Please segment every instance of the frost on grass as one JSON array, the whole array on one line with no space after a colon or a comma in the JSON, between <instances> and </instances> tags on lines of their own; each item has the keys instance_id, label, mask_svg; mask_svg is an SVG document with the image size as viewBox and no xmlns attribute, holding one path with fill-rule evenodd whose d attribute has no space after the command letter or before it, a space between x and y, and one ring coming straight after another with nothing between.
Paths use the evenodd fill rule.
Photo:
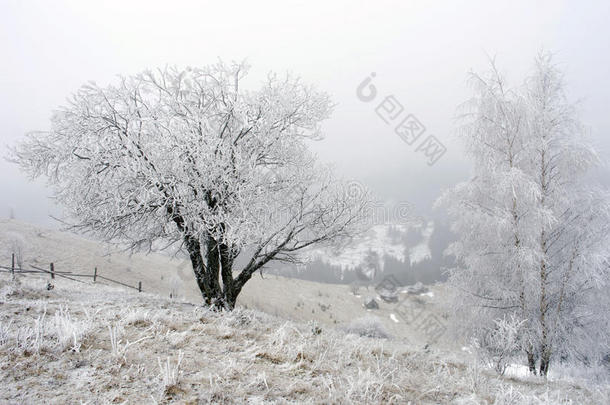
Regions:
<instances>
[{"instance_id":1,"label":"frost on grass","mask_svg":"<svg viewBox=\"0 0 610 405\"><path fill-rule=\"evenodd\" d=\"M175 362L171 361L169 356L165 362L162 362L160 358L157 359L160 371L160 377L162 384L163 390L163 394L166 395L176 392L182 372L180 368L183 358L183 352L179 351L177 359Z\"/></svg>"},{"instance_id":2,"label":"frost on grass","mask_svg":"<svg viewBox=\"0 0 610 405\"><path fill-rule=\"evenodd\" d=\"M142 293L138 294L105 286L92 286L56 279L56 289L48 293L41 281L29 276L15 287L0 307L0 402L15 403L173 403L409 403L486 403L490 404L527 403L607 403L608 384L590 384L578 379L545 381L533 378L502 377L473 363L453 358L447 353L421 351L405 346L397 340L366 337L379 332L377 323L370 320L354 322L351 333L312 323L295 323L253 310L238 308L229 314Z\"/></svg>"},{"instance_id":3,"label":"frost on grass","mask_svg":"<svg viewBox=\"0 0 610 405\"><path fill-rule=\"evenodd\" d=\"M44 350L61 353L67 350L79 352L83 340L88 334L92 326L88 319L73 320L68 309L60 305L52 317L48 316L46 306L42 313L20 325L11 320L0 323L0 344L5 350L22 355L28 355L32 353L39 353Z\"/></svg>"},{"instance_id":4,"label":"frost on grass","mask_svg":"<svg viewBox=\"0 0 610 405\"><path fill-rule=\"evenodd\" d=\"M346 332L358 335L363 337L378 338L382 338L386 339L390 337L389 333L385 329L380 319L376 317L372 316L366 316L355 320L350 323L346 329Z\"/></svg>"}]
</instances>

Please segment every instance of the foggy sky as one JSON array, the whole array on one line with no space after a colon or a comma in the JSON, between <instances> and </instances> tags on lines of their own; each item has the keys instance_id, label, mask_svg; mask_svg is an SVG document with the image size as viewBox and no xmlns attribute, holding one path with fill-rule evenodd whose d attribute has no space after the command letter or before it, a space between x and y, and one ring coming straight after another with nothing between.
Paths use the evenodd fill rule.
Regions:
<instances>
[{"instance_id":1,"label":"foggy sky","mask_svg":"<svg viewBox=\"0 0 610 405\"><path fill-rule=\"evenodd\" d=\"M581 100L580 113L605 159L610 159L609 79L610 65L610 2L510 1L431 2L427 1L328 1L159 2L5 1L0 2L0 53L3 62L0 78L0 117L1 155L6 155L5 145L15 144L27 131L48 129L51 112L82 84L91 79L104 86L120 75L133 74L147 68L211 64L221 58L226 61L246 59L252 65L251 79L255 82L270 70L281 72L290 71L331 94L337 106L331 119L325 123L326 139L312 146L323 161L334 163L340 174L366 183L384 199L411 202L425 215L440 191L468 177L469 166L453 136L455 107L469 96L465 80L467 71L485 69L488 55L494 55L511 83L518 84L531 67L535 54L543 48L556 53L556 60L565 73L571 100ZM374 112L376 103L364 103L356 97L356 87L373 71L379 96L394 95L398 101L449 149L435 166L428 166L425 157L403 142ZM18 219L48 225L54 223L47 215L54 210L43 181L30 182L14 165L2 160L0 164L0 217L7 217L12 206Z\"/></svg>"}]
</instances>

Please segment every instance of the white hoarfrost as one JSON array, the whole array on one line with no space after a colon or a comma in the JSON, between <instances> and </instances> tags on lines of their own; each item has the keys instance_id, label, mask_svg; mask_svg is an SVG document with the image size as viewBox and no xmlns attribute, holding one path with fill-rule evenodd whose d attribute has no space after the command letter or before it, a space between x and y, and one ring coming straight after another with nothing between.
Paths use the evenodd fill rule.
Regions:
<instances>
[{"instance_id":1,"label":"white hoarfrost","mask_svg":"<svg viewBox=\"0 0 610 405\"><path fill-rule=\"evenodd\" d=\"M239 308L231 312L218 312L200 306L118 288L56 279L56 289L48 291L45 287L46 278L18 276L19 282L12 282L9 275L0 272L0 283L13 287L0 305L0 402L7 403L351 403L430 404L445 403L604 404L610 393L607 383L594 384L579 379L546 381L529 377L504 378L485 373L463 355L458 358L449 353L418 349L387 336L379 319L370 317L353 322L349 332L315 323L292 322L257 311ZM79 339L79 351L72 350L73 325L87 325ZM122 342L131 342L129 351L120 349ZM63 335L67 345L58 344ZM39 350L33 350L36 339Z\"/></svg>"},{"instance_id":2,"label":"white hoarfrost","mask_svg":"<svg viewBox=\"0 0 610 405\"><path fill-rule=\"evenodd\" d=\"M460 239L449 248L461 265L451 272L450 282L456 289L456 307L464 317L457 321L476 337L488 335L496 330L499 321L512 317L523 322L518 338L522 361L526 361L531 369L546 376L551 362L576 361L594 365L610 352L610 296L607 292L610 275L608 261L610 242L610 202L607 191L598 189L587 181L587 173L598 164L598 156L587 140L574 106L567 101L561 74L545 52L536 59L531 75L518 87L509 87L494 65L487 76L471 75L475 95L463 107L463 124L460 135L474 164L473 177L442 196L439 203L447 207L453 222L452 228Z\"/></svg>"},{"instance_id":3,"label":"white hoarfrost","mask_svg":"<svg viewBox=\"0 0 610 405\"><path fill-rule=\"evenodd\" d=\"M302 250L313 245L337 242L360 231L368 200L368 192L363 188L352 194L347 183L334 177L329 166L318 163L314 154L309 151L309 142L323 138L321 124L331 115L332 105L328 95L294 77L269 74L257 89L245 79L249 68L245 63L219 64L199 68L149 70L119 80L114 84L103 88L93 83L85 84L71 97L67 106L58 109L52 116L50 131L30 133L26 140L13 149L12 159L30 176L48 178L56 200L61 203L74 227L110 241L126 243L134 249L157 250L173 246L188 253L203 297L208 304L232 308L236 298L255 272L272 261L296 262ZM233 268L239 255L245 264L239 269Z\"/></svg>"},{"instance_id":4,"label":"white hoarfrost","mask_svg":"<svg viewBox=\"0 0 610 405\"><path fill-rule=\"evenodd\" d=\"M429 242L434 230L434 222L430 220L426 223L418 222L395 224L380 224L372 226L368 231L352 239L349 244L343 246L338 251L331 248L325 248L311 249L307 254L310 259L318 259L327 264L338 267L343 271L353 271L359 267L365 267L361 270L372 280L373 273L366 273L371 267L366 264L372 252L377 259L375 269L384 270L384 258L389 257L404 263L408 262L412 265L431 258ZM421 234L421 239L415 246L410 246L402 239L409 231Z\"/></svg>"}]
</instances>

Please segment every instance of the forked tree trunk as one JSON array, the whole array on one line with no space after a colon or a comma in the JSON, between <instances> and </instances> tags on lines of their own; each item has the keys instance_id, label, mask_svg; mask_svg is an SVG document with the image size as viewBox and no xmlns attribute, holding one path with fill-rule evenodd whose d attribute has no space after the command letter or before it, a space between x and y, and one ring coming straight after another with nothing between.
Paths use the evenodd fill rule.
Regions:
<instances>
[{"instance_id":1,"label":"forked tree trunk","mask_svg":"<svg viewBox=\"0 0 610 405\"><path fill-rule=\"evenodd\" d=\"M205 304L214 308L232 310L235 306L237 297L242 289L237 287L232 275L233 263L233 258L231 250L226 244L220 243L211 238L207 240L204 247L206 254L202 255L202 245L198 238L191 236L185 236L185 246L189 254L197 283L202 295ZM222 287L219 280L222 279Z\"/></svg>"},{"instance_id":2,"label":"forked tree trunk","mask_svg":"<svg viewBox=\"0 0 610 405\"><path fill-rule=\"evenodd\" d=\"M540 365L539 371L539 375L542 376L546 377L547 376L550 364L551 356L551 350L547 346L543 346L542 349Z\"/></svg>"}]
</instances>

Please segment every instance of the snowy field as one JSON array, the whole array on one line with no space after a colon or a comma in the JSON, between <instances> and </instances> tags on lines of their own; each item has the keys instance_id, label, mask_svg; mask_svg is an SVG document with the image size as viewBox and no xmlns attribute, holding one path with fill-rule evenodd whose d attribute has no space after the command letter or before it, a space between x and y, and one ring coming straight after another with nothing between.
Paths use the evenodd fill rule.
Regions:
<instances>
[{"instance_id":1,"label":"snowy field","mask_svg":"<svg viewBox=\"0 0 610 405\"><path fill-rule=\"evenodd\" d=\"M364 310L361 302L375 291L362 289L357 296L348 287L257 275L246 288L235 312L220 314L203 309L187 268L180 260L154 255L108 254L107 247L73 235L39 229L13 220L0 223L1 260L6 264L16 239L22 242L24 262L42 266L53 260L58 270L91 269L97 265L100 273L133 284L143 280L144 294L120 287L55 279L48 290L49 276L18 276L14 282L6 272L0 274L0 378L0 403L357 403L554 404L608 404L610 392L608 385L556 375L546 381L520 374L518 367L511 368L504 378L476 364L474 358L446 333L432 343L424 330L417 329L396 311L401 308L418 308L443 319L442 286L434 286L425 294L414 296L402 293L403 307L381 301L379 310ZM171 290L180 290L180 299L168 299Z\"/></svg>"},{"instance_id":2,"label":"snowy field","mask_svg":"<svg viewBox=\"0 0 610 405\"><path fill-rule=\"evenodd\" d=\"M49 291L47 278L21 277L14 283L3 273L0 297L0 354L2 358L0 400L5 403L377 403L448 403L465 404L488 403L549 403L607 403L608 391L579 384L559 381L546 382L530 378L499 378L471 363L452 359L451 355L421 350L389 339L369 338L313 323L296 323L253 310L239 309L229 314L214 313L198 306L173 301L146 293L138 294L118 288L78 284L68 280L56 280L53 289Z\"/></svg>"}]
</instances>

